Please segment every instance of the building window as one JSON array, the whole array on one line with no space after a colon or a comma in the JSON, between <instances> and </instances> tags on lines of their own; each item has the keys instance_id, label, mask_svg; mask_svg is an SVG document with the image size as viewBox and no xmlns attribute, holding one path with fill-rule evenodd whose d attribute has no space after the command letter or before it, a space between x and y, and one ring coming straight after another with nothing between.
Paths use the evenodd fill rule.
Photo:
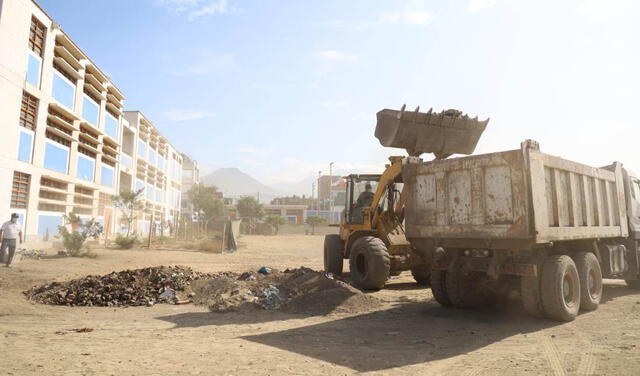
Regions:
<instances>
[{"instance_id":1,"label":"building window","mask_svg":"<svg viewBox=\"0 0 640 376\"><path fill-rule=\"evenodd\" d=\"M29 48L39 56L41 57L43 56L45 36L46 34L46 27L38 20L34 17L32 17L30 30L29 41Z\"/></svg>"},{"instance_id":2,"label":"building window","mask_svg":"<svg viewBox=\"0 0 640 376\"><path fill-rule=\"evenodd\" d=\"M87 156L81 155L83 154L78 154L77 169L77 177L88 181L93 182L94 180L95 160Z\"/></svg>"},{"instance_id":3,"label":"building window","mask_svg":"<svg viewBox=\"0 0 640 376\"><path fill-rule=\"evenodd\" d=\"M65 106L69 109L73 110L74 108L76 85L75 87L75 82L71 80L58 70L54 69L53 75L52 92L52 96L59 102Z\"/></svg>"},{"instance_id":4,"label":"building window","mask_svg":"<svg viewBox=\"0 0 640 376\"><path fill-rule=\"evenodd\" d=\"M13 177L13 181L10 206L13 208L27 208L30 180L30 175L16 171L14 171Z\"/></svg>"},{"instance_id":5,"label":"building window","mask_svg":"<svg viewBox=\"0 0 640 376\"><path fill-rule=\"evenodd\" d=\"M156 164L156 152L154 149L150 148L149 149L149 155L148 160L150 164L155 166Z\"/></svg>"},{"instance_id":6,"label":"building window","mask_svg":"<svg viewBox=\"0 0 640 376\"><path fill-rule=\"evenodd\" d=\"M146 158L146 144L145 142L140 140L138 143L138 156L142 158Z\"/></svg>"},{"instance_id":7,"label":"building window","mask_svg":"<svg viewBox=\"0 0 640 376\"><path fill-rule=\"evenodd\" d=\"M164 171L165 160L162 156L158 155L157 162L157 167L162 171Z\"/></svg>"},{"instance_id":8,"label":"building window","mask_svg":"<svg viewBox=\"0 0 640 376\"><path fill-rule=\"evenodd\" d=\"M26 131L20 131L19 141L18 148L18 160L29 163L31 163L32 153L33 137L33 133L25 130Z\"/></svg>"},{"instance_id":9,"label":"building window","mask_svg":"<svg viewBox=\"0 0 640 376\"><path fill-rule=\"evenodd\" d=\"M62 215L38 215L38 235L54 235L58 233L58 226L63 224L63 219ZM50 210L48 211L59 211L60 208L50 207L45 208ZM64 206L62 206L62 211L64 211Z\"/></svg>"},{"instance_id":10,"label":"building window","mask_svg":"<svg viewBox=\"0 0 640 376\"><path fill-rule=\"evenodd\" d=\"M107 112L105 119L105 133L114 139L119 139L117 138L118 132L118 126L117 119L108 113Z\"/></svg>"},{"instance_id":11,"label":"building window","mask_svg":"<svg viewBox=\"0 0 640 376\"><path fill-rule=\"evenodd\" d=\"M26 81L39 88L40 86L40 78L42 62L42 58L38 56L33 52L29 50L28 57L28 62L26 76Z\"/></svg>"},{"instance_id":12,"label":"building window","mask_svg":"<svg viewBox=\"0 0 640 376\"><path fill-rule=\"evenodd\" d=\"M23 91L22 102L20 114L19 124L22 126L32 130L36 130L36 125L38 106L39 102L37 98Z\"/></svg>"},{"instance_id":13,"label":"building window","mask_svg":"<svg viewBox=\"0 0 640 376\"><path fill-rule=\"evenodd\" d=\"M144 181L140 180L141 179L136 179L135 186L135 190L136 192L142 190L144 192L145 185Z\"/></svg>"},{"instance_id":14,"label":"building window","mask_svg":"<svg viewBox=\"0 0 640 376\"><path fill-rule=\"evenodd\" d=\"M83 108L82 112L83 114L83 118L93 125L97 127L99 120L99 114L100 106L92 98L85 94L83 100Z\"/></svg>"},{"instance_id":15,"label":"building window","mask_svg":"<svg viewBox=\"0 0 640 376\"><path fill-rule=\"evenodd\" d=\"M114 187L114 168L103 164L101 168L101 183L102 185L110 187Z\"/></svg>"},{"instance_id":16,"label":"building window","mask_svg":"<svg viewBox=\"0 0 640 376\"><path fill-rule=\"evenodd\" d=\"M45 144L45 150L44 167L56 171L67 174L68 172L69 150L70 142L52 134L47 133L46 135L48 139ZM56 142L49 141L51 140Z\"/></svg>"},{"instance_id":17,"label":"building window","mask_svg":"<svg viewBox=\"0 0 640 376\"><path fill-rule=\"evenodd\" d=\"M147 200L153 200L155 195L153 186L151 184L147 184L146 196Z\"/></svg>"}]
</instances>

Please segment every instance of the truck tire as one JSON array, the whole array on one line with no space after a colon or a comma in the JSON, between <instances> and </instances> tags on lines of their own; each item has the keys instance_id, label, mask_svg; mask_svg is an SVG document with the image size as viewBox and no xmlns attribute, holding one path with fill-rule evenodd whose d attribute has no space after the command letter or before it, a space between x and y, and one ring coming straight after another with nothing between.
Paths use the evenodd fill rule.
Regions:
<instances>
[{"instance_id":1,"label":"truck tire","mask_svg":"<svg viewBox=\"0 0 640 376\"><path fill-rule=\"evenodd\" d=\"M597 258L592 252L579 252L573 258L578 272L580 283L580 310L592 311L597 309L602 297L602 292L603 288L601 267Z\"/></svg>"},{"instance_id":2,"label":"truck tire","mask_svg":"<svg viewBox=\"0 0 640 376\"><path fill-rule=\"evenodd\" d=\"M324 243L324 266L325 272L331 273L338 276L342 275L343 267L343 250L344 244L342 240L339 235L335 234L330 234L325 236Z\"/></svg>"},{"instance_id":3,"label":"truck tire","mask_svg":"<svg viewBox=\"0 0 640 376\"><path fill-rule=\"evenodd\" d=\"M456 269L453 271L447 271L445 280L446 282L446 290L450 301L454 307L463 308L472 308L485 306L489 304L490 300L488 295L477 282L479 275L480 274L472 273L465 274L461 269Z\"/></svg>"},{"instance_id":4,"label":"truck tire","mask_svg":"<svg viewBox=\"0 0 640 376\"><path fill-rule=\"evenodd\" d=\"M560 321L570 321L574 320L578 313L580 306L580 282L577 269L573 260L568 255L549 255L545 260L542 271L541 278L541 293L542 301L546 317L553 320Z\"/></svg>"},{"instance_id":5,"label":"truck tire","mask_svg":"<svg viewBox=\"0 0 640 376\"><path fill-rule=\"evenodd\" d=\"M451 307L452 304L449 298L446 288L446 276L447 272L442 270L432 270L430 274L430 281L432 294L435 300L441 305L447 307Z\"/></svg>"},{"instance_id":6,"label":"truck tire","mask_svg":"<svg viewBox=\"0 0 640 376\"><path fill-rule=\"evenodd\" d=\"M429 284L430 280L431 271L430 266L424 263L422 263L410 269L413 277L417 284L425 286Z\"/></svg>"},{"instance_id":7,"label":"truck tire","mask_svg":"<svg viewBox=\"0 0 640 376\"><path fill-rule=\"evenodd\" d=\"M354 285L362 289L373 290L378 290L383 288L389 277L390 271L390 258L385 244L381 239L371 236L364 236L355 241L351 249L349 262L351 277Z\"/></svg>"},{"instance_id":8,"label":"truck tire","mask_svg":"<svg viewBox=\"0 0 640 376\"><path fill-rule=\"evenodd\" d=\"M625 280L625 281L627 285L630 289L640 289L640 279L636 279L634 280Z\"/></svg>"},{"instance_id":9,"label":"truck tire","mask_svg":"<svg viewBox=\"0 0 640 376\"><path fill-rule=\"evenodd\" d=\"M527 313L535 317L541 318L544 317L544 310L541 297L540 284L541 269L538 267L538 276L534 277L521 277L521 288L520 290L522 303L524 308Z\"/></svg>"}]
</instances>

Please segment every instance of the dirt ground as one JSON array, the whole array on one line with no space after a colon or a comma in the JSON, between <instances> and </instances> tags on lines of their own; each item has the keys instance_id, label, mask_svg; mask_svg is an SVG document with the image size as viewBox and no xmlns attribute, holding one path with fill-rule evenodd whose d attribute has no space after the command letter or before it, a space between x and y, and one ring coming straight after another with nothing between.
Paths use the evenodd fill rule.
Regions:
<instances>
[{"instance_id":1,"label":"dirt ground","mask_svg":"<svg viewBox=\"0 0 640 376\"><path fill-rule=\"evenodd\" d=\"M210 313L205 307L188 304L122 308L45 306L27 301L21 292L35 284L133 268L161 265L185 265L204 272L256 270L263 265L281 269L303 266L322 270L322 236L287 235L270 237L250 236L242 238L243 248L231 255L182 250L97 250L98 258L23 260L10 269L0 268L0 374L85 375L123 375L302 374L343 375L355 373L425 375L640 375L640 293L627 289L621 281L606 281L603 303L597 311L581 314L574 322L562 324L528 317L516 301L484 310L443 309L433 300L429 289L418 288L406 272L391 281L387 289L372 294L384 304L367 312L305 316L266 311L254 313ZM91 332L75 332L70 329L93 328Z\"/></svg>"}]
</instances>

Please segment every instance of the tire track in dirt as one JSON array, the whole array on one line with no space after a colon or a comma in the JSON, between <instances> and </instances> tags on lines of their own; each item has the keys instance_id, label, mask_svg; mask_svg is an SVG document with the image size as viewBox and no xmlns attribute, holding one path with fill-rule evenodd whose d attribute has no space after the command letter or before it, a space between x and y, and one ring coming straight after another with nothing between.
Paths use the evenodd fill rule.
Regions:
<instances>
[{"instance_id":1,"label":"tire track in dirt","mask_svg":"<svg viewBox=\"0 0 640 376\"><path fill-rule=\"evenodd\" d=\"M582 342L586 352L581 356L579 364L577 370L577 374L582 376L593 375L595 374L596 366L597 361L595 355L595 349L596 347L594 343L585 337L583 333L579 330L574 330L576 337Z\"/></svg>"},{"instance_id":2,"label":"tire track in dirt","mask_svg":"<svg viewBox=\"0 0 640 376\"><path fill-rule=\"evenodd\" d=\"M566 376L566 372L562 364L561 355L558 351L557 347L551 340L548 336L541 334L540 337L543 347L545 356L549 362L551 368L555 376Z\"/></svg>"}]
</instances>

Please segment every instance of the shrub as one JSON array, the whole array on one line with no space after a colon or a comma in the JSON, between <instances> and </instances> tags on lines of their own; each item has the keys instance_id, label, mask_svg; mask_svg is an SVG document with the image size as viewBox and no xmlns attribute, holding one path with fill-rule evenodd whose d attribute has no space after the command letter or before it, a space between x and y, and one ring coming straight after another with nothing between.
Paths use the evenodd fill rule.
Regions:
<instances>
[{"instance_id":1,"label":"shrub","mask_svg":"<svg viewBox=\"0 0 640 376\"><path fill-rule=\"evenodd\" d=\"M58 231L63 241L63 246L70 256L75 257L94 257L97 255L94 253L84 245L85 241L90 237L96 239L102 234L103 228L101 224L92 219L83 223L77 216L70 214L69 216L65 216L65 222L76 228L70 232L65 226L58 226Z\"/></svg>"},{"instance_id":2,"label":"shrub","mask_svg":"<svg viewBox=\"0 0 640 376\"><path fill-rule=\"evenodd\" d=\"M134 234L129 236L120 234L118 234L114 241L121 249L132 249L136 242L138 242L138 237Z\"/></svg>"}]
</instances>

